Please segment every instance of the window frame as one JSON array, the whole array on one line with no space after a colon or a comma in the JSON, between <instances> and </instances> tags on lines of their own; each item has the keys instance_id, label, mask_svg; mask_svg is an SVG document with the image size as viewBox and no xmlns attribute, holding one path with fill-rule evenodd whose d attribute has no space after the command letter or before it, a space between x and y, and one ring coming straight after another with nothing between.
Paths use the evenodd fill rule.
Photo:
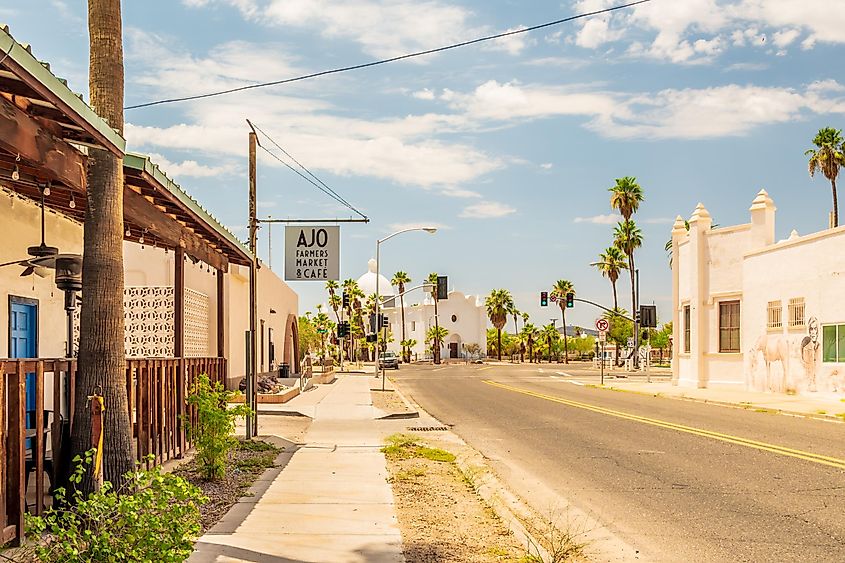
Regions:
<instances>
[{"instance_id":1,"label":"window frame","mask_svg":"<svg viewBox=\"0 0 845 563\"><path fill-rule=\"evenodd\" d=\"M789 298L788 311L788 326L790 329L797 328L802 328L806 326L806 305L804 297ZM798 322L797 315L798 310L800 313L800 323Z\"/></svg>"},{"instance_id":2,"label":"window frame","mask_svg":"<svg viewBox=\"0 0 845 563\"><path fill-rule=\"evenodd\" d=\"M683 346L684 344L683 352L687 354L691 353L691 308L690 304L683 305L683 325L684 335Z\"/></svg>"},{"instance_id":3,"label":"window frame","mask_svg":"<svg viewBox=\"0 0 845 563\"><path fill-rule=\"evenodd\" d=\"M820 325L820 339L822 358L822 363L833 364L845 363L845 350L839 355L839 340L845 335L845 323L828 323ZM827 358L827 350L826 333L829 331L825 329L833 329L833 343L836 354L835 358L831 360Z\"/></svg>"},{"instance_id":4,"label":"window frame","mask_svg":"<svg viewBox=\"0 0 845 563\"><path fill-rule=\"evenodd\" d=\"M782 300L767 301L767 330L781 330L783 327L783 304ZM772 318L776 316L776 320Z\"/></svg>"},{"instance_id":5,"label":"window frame","mask_svg":"<svg viewBox=\"0 0 845 563\"><path fill-rule=\"evenodd\" d=\"M741 300L725 300L719 302L718 330L719 353L741 353ZM728 326L724 324L727 315ZM728 308L731 308L731 310L723 311ZM735 314L732 310L735 306Z\"/></svg>"}]
</instances>

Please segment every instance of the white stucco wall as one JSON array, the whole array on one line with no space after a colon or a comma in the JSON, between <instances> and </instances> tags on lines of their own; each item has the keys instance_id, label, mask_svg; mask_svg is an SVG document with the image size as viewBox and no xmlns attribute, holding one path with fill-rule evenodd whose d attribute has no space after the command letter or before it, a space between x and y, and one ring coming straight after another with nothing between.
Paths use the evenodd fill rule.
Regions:
<instances>
[{"instance_id":1,"label":"white stucco wall","mask_svg":"<svg viewBox=\"0 0 845 563\"><path fill-rule=\"evenodd\" d=\"M0 357L9 357L9 295L38 300L38 353L39 357L64 357L66 350L66 314L64 308L64 293L56 288L54 270L50 270L45 278L34 275L20 278L23 268L16 265L0 267ZM28 258L27 247L40 244L40 207L31 201L19 197L4 189L0 190L0 263ZM82 226L48 209L45 215L46 244L57 247L61 253L82 253ZM60 197L55 192L51 197Z\"/></svg>"}]
</instances>

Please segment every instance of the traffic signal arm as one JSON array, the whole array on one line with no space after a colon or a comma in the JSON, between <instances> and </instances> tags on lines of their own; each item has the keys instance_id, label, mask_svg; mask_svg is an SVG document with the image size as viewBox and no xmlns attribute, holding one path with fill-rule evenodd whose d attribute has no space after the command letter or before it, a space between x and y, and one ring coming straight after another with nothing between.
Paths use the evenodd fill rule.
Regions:
<instances>
[{"instance_id":1,"label":"traffic signal arm","mask_svg":"<svg viewBox=\"0 0 845 563\"><path fill-rule=\"evenodd\" d=\"M592 301L580 298L573 298L573 301L583 302L589 304L606 311L612 314L630 321L634 322L633 318L627 316Z\"/></svg>"}]
</instances>

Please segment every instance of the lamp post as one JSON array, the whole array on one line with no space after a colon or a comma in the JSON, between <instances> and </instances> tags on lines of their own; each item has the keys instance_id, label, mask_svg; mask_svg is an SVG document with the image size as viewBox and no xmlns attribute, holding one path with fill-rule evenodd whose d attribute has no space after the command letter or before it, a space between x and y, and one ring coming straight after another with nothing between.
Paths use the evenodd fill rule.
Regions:
<instances>
[{"instance_id":1,"label":"lamp post","mask_svg":"<svg viewBox=\"0 0 845 563\"><path fill-rule=\"evenodd\" d=\"M375 309L377 333L376 335L375 358L375 365L376 377L379 377L379 368L380 344L378 340L378 336L381 332L380 301L379 287L380 273L380 244L396 236L407 232L416 231L424 231L430 234L436 233L437 229L433 227L416 227L414 228L409 228L397 231L381 239L377 239L376 254L376 289ZM382 389L384 392L384 374L382 371Z\"/></svg>"}]
</instances>

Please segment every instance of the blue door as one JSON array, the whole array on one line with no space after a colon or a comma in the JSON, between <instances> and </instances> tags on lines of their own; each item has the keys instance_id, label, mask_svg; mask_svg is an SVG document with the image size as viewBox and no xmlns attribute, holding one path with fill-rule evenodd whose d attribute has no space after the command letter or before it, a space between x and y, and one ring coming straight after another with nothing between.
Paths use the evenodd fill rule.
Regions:
<instances>
[{"instance_id":1,"label":"blue door","mask_svg":"<svg viewBox=\"0 0 845 563\"><path fill-rule=\"evenodd\" d=\"M37 305L13 302L10 305L10 358L37 358ZM28 373L26 380L26 411L35 411L35 373Z\"/></svg>"}]
</instances>

